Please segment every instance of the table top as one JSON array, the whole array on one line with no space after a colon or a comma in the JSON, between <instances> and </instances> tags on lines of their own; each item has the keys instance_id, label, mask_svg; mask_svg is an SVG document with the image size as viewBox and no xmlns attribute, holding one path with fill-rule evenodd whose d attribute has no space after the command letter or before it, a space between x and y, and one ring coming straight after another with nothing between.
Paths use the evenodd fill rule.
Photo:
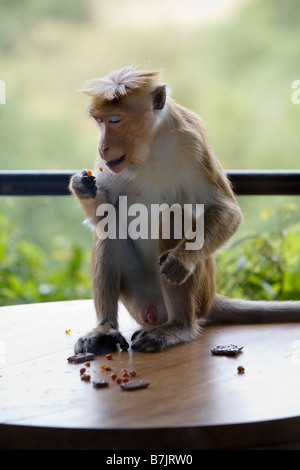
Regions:
<instances>
[{"instance_id":1,"label":"table top","mask_svg":"<svg viewBox=\"0 0 300 470\"><path fill-rule=\"evenodd\" d=\"M300 324L290 323L270 325L211 325L204 328L202 336L191 342L160 353L140 353L132 351L113 351L111 361L104 355L96 357L89 365L68 363L67 359L73 352L73 347L78 337L97 324L92 300L82 300L0 307L0 448L19 449L137 449L218 449L259 448L271 446L297 446L300 441ZM110 376L111 372L119 373L124 368L137 371L137 378L150 381L149 388L126 393ZM120 329L128 341L137 326L120 303L119 313ZM213 345L243 345L243 351L236 357L211 355ZM107 388L97 389L89 382L81 380L80 370L84 366L93 381L95 377L106 378L109 383ZM240 364L246 370L240 375L237 368ZM113 371L103 371L102 366L109 366Z\"/></svg>"}]
</instances>

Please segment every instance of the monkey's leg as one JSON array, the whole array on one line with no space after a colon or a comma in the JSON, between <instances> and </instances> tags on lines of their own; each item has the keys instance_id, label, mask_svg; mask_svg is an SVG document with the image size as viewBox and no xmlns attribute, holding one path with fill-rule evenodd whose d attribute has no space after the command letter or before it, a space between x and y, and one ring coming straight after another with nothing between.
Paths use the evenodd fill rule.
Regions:
<instances>
[{"instance_id":1,"label":"monkey's leg","mask_svg":"<svg viewBox=\"0 0 300 470\"><path fill-rule=\"evenodd\" d=\"M119 343L122 350L127 350L129 346L127 342L118 329L118 323L117 319L118 311L118 303L120 291L120 272L118 260L118 251L117 246L118 240L109 240L111 239L99 240L96 234L93 249L92 262L93 296L98 322L98 326L77 341L75 348L75 353L84 352L91 352L98 354L113 348Z\"/></svg>"}]
</instances>

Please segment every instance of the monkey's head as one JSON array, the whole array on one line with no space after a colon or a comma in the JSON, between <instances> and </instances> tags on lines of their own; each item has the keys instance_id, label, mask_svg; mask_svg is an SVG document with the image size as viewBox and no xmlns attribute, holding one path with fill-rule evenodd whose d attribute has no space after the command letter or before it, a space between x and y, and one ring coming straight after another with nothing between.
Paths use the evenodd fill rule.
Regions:
<instances>
[{"instance_id":1,"label":"monkey's head","mask_svg":"<svg viewBox=\"0 0 300 470\"><path fill-rule=\"evenodd\" d=\"M167 96L166 85L159 82L157 72L139 71L128 67L111 73L106 77L88 81L80 91L92 96L92 103L90 109L90 114L97 122L100 128L99 154L109 169L116 174L134 163L146 163L150 153L151 143L162 119L162 115Z\"/></svg>"}]
</instances>

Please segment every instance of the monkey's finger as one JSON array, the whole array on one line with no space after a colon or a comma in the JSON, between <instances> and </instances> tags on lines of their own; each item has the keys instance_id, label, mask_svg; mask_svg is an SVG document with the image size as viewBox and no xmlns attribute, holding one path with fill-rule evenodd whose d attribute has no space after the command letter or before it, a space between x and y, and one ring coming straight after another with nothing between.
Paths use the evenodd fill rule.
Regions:
<instances>
[{"instance_id":1,"label":"monkey's finger","mask_svg":"<svg viewBox=\"0 0 300 470\"><path fill-rule=\"evenodd\" d=\"M140 329L141 330L136 330L133 334L131 338L131 339L133 342L136 337L142 330Z\"/></svg>"},{"instance_id":2,"label":"monkey's finger","mask_svg":"<svg viewBox=\"0 0 300 470\"><path fill-rule=\"evenodd\" d=\"M163 351L162 350L164 349L163 345L158 342L159 341L149 339L145 340L140 339L132 344L132 350L140 352L153 352L151 353Z\"/></svg>"},{"instance_id":3,"label":"monkey's finger","mask_svg":"<svg viewBox=\"0 0 300 470\"><path fill-rule=\"evenodd\" d=\"M168 252L164 252L163 254L159 256L158 261L159 265L164 265L162 264L166 262L164 261L166 261L169 254Z\"/></svg>"},{"instance_id":4,"label":"monkey's finger","mask_svg":"<svg viewBox=\"0 0 300 470\"><path fill-rule=\"evenodd\" d=\"M129 346L129 345L125 338L120 334L119 333L118 342L122 350L128 350Z\"/></svg>"},{"instance_id":5,"label":"monkey's finger","mask_svg":"<svg viewBox=\"0 0 300 470\"><path fill-rule=\"evenodd\" d=\"M132 336L132 344L131 346L132 350L142 352L157 352L161 351L165 349L164 340L163 336L157 336L157 330L154 328L149 329L145 328L135 331Z\"/></svg>"},{"instance_id":6,"label":"monkey's finger","mask_svg":"<svg viewBox=\"0 0 300 470\"><path fill-rule=\"evenodd\" d=\"M81 176L82 180L83 183L87 185L91 185L95 184L95 179L96 179L94 175L90 175L86 172L88 171L83 171Z\"/></svg>"}]
</instances>

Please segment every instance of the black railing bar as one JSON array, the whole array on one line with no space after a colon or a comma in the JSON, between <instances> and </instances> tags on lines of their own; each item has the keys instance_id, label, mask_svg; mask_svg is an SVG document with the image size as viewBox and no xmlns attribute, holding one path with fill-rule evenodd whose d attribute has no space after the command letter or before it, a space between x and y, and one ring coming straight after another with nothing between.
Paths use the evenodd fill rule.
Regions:
<instances>
[{"instance_id":1,"label":"black railing bar","mask_svg":"<svg viewBox=\"0 0 300 470\"><path fill-rule=\"evenodd\" d=\"M68 187L71 176L81 170L2 170L0 173L0 196L64 196L70 194ZM237 195L300 195L300 170L227 170L226 173L232 184L234 190Z\"/></svg>"}]
</instances>

